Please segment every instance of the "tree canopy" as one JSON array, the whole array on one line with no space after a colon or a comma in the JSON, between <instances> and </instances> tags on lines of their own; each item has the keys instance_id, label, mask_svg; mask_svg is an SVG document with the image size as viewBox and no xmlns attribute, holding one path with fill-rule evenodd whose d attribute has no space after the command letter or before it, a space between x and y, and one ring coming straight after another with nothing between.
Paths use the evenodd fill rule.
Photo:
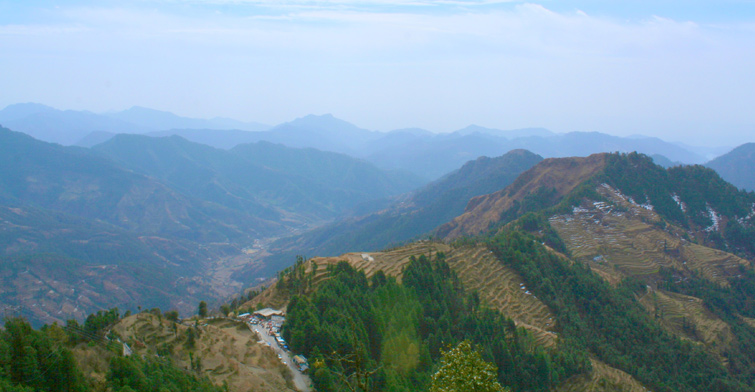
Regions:
<instances>
[{"instance_id":1,"label":"tree canopy","mask_svg":"<svg viewBox=\"0 0 755 392\"><path fill-rule=\"evenodd\" d=\"M509 390L500 385L497 380L497 370L496 366L484 360L478 351L474 350L469 340L464 340L453 349L443 352L440 369L432 375L430 392L501 392Z\"/></svg>"}]
</instances>

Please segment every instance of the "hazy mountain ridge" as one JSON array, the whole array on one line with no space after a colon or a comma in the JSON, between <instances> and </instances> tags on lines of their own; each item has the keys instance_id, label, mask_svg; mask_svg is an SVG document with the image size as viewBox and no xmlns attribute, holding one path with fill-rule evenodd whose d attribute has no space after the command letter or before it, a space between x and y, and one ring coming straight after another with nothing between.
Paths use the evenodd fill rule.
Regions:
<instances>
[{"instance_id":1,"label":"hazy mountain ridge","mask_svg":"<svg viewBox=\"0 0 755 392\"><path fill-rule=\"evenodd\" d=\"M158 138L136 135L119 135L93 149L135 170L168 182L185 192L225 206L268 219L289 221L293 224L311 224L341 215L358 204L384 198L411 190L421 184L419 179L411 175L384 172L365 162L344 155L309 149L295 149L266 142L239 145L230 150L222 150L191 142L177 136Z\"/></svg>"},{"instance_id":2,"label":"hazy mountain ridge","mask_svg":"<svg viewBox=\"0 0 755 392\"><path fill-rule=\"evenodd\" d=\"M115 133L142 133L149 130L127 122L86 111L77 111L69 110L63 111L37 104L20 104L7 107L0 112L0 124L8 128L25 133L40 140L65 145L72 145L93 132L100 132L105 131Z\"/></svg>"},{"instance_id":3,"label":"hazy mountain ridge","mask_svg":"<svg viewBox=\"0 0 755 392\"><path fill-rule=\"evenodd\" d=\"M436 134L420 129L401 129L388 132L381 132L364 129L330 115L308 115L267 129L261 124L214 120L187 119L165 112L136 107L125 111L103 115L70 111L63 112L41 105L10 105L0 113L0 123L3 123L4 113L9 122L6 126L64 144L80 143L86 147L106 140L112 133L147 133L154 136L179 135L189 140L218 148L229 149L239 144L266 141L297 148L312 148L341 153L367 160L384 169L397 169L409 171L428 180L433 180L480 156L498 156L513 149L526 149L547 158L553 157L584 156L601 152L625 152L638 151L649 155L660 154L673 161L687 164L704 162L706 158L692 151L693 148L648 137L619 137L593 132L576 132L557 134L542 128L529 128L514 130L502 130L472 125L452 133ZM42 118L53 113L61 124L74 124L78 117L83 123L73 131L77 136L63 136L53 121L35 120L35 116Z\"/></svg>"},{"instance_id":4,"label":"hazy mountain ridge","mask_svg":"<svg viewBox=\"0 0 755 392\"><path fill-rule=\"evenodd\" d=\"M111 161L82 148L61 146L38 141L20 133L2 129L0 134L2 138L3 166L0 177L7 195L22 203L73 214L89 219L99 219L125 229L146 233L160 233L199 240L226 241L230 238L244 237L252 233L272 233L281 229L277 224L249 216L243 219L218 205L183 195L148 177L124 170Z\"/></svg>"},{"instance_id":5,"label":"hazy mountain ridge","mask_svg":"<svg viewBox=\"0 0 755 392\"><path fill-rule=\"evenodd\" d=\"M271 126L253 122L244 122L226 118L200 119L181 117L170 112L151 109L137 106L131 108L123 111L105 114L106 116L137 125L147 129L160 130L183 129L226 130L239 130L256 132L268 130Z\"/></svg>"},{"instance_id":6,"label":"hazy mountain ridge","mask_svg":"<svg viewBox=\"0 0 755 392\"><path fill-rule=\"evenodd\" d=\"M746 143L721 156L714 159L705 164L705 166L712 168L724 179L739 188L751 191L755 191L755 143Z\"/></svg>"},{"instance_id":7,"label":"hazy mountain ridge","mask_svg":"<svg viewBox=\"0 0 755 392\"><path fill-rule=\"evenodd\" d=\"M140 107L133 107L124 111L104 114L98 114L87 111L60 110L44 105L32 103L10 105L0 111L0 124L8 128L28 134L40 140L67 145L81 144L88 147L94 144L88 140L94 132L98 141L105 141L109 134L129 133L142 134L150 132L178 129L240 130L250 132L266 131L270 126L257 123L247 123L230 119L219 118L209 119L195 119L178 116L172 113Z\"/></svg>"},{"instance_id":8,"label":"hazy mountain ridge","mask_svg":"<svg viewBox=\"0 0 755 392\"><path fill-rule=\"evenodd\" d=\"M282 252L277 258L290 258L297 254L316 255L327 255L344 253L350 250L376 251L390 245L398 244L429 233L437 227L463 212L468 200L473 197L494 191L509 184L521 173L543 159L539 156L524 150L515 150L495 158L482 157L469 162L459 169L441 178L406 196L385 210L369 215L341 220L298 236L277 241L272 246L275 253Z\"/></svg>"},{"instance_id":9,"label":"hazy mountain ridge","mask_svg":"<svg viewBox=\"0 0 755 392\"><path fill-rule=\"evenodd\" d=\"M80 317L99 308L120 306L133 308L138 305L174 307L184 312L193 308L198 298L214 299L234 292L240 283L226 278L219 287L216 276L245 264L260 269L241 248L259 249L258 240L287 233L294 228L306 227L347 212L353 206L413 188L416 181L413 176L385 173L366 162L338 154L309 150L295 150L278 145L249 145L230 152L187 141L179 137L155 138L138 135L118 135L95 150L41 142L21 133L0 128L0 217L2 257L5 261L4 287L18 287L0 296L4 304L17 304L35 311L27 314L34 323ZM89 276L86 294L76 291L76 280ZM25 264L37 266L33 279L23 274ZM56 288L48 294L44 288L48 284Z\"/></svg>"}]
</instances>

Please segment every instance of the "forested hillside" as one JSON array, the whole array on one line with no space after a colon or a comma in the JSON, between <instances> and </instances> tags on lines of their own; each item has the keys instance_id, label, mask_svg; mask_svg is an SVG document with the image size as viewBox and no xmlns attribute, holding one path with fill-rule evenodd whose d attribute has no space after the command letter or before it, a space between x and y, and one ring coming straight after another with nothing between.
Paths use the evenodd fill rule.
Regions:
<instances>
[{"instance_id":1,"label":"forested hillside","mask_svg":"<svg viewBox=\"0 0 755 392\"><path fill-rule=\"evenodd\" d=\"M485 225L466 219L459 227L485 227L476 237L460 236L452 243L450 259L444 252L410 246L383 253L341 256L350 264L338 264L335 258L302 262L286 273L276 290L289 293L289 318L284 330L294 349L319 359L312 379L324 390L339 390L360 380L363 390L379 390L386 385L400 390L410 384L428 387L431 378L424 364L438 360L438 348L467 339L478 345L485 359L497 365L500 384L513 390L581 390L636 389L637 382L654 391L746 391L755 387L755 365L752 358L755 319L748 304L755 303L755 274L748 242L735 235L737 229L750 230L753 196L724 183L713 171L697 166L664 169L654 165L649 157L635 154L610 154L583 160L545 161L524 174L507 190L469 204L468 213L483 205L505 206L497 216L482 215ZM545 306L544 321L534 320L519 310L533 297ZM525 370L539 358L547 358L538 371ZM413 361L397 363L392 358L395 350ZM486 330L484 320L496 314L495 328ZM411 254L413 248L417 257L396 259L387 255ZM410 381L399 371L407 366L413 370ZM507 290L519 279L519 296ZM492 276L513 274L519 277L494 280ZM508 344L496 347L496 332ZM501 360L522 354L514 364ZM489 252L464 250L484 246ZM547 182L555 178L568 179L566 183ZM530 341L530 348L522 351L521 342ZM511 329L510 314L520 328ZM550 192L537 184L553 184Z\"/></svg>"},{"instance_id":2,"label":"forested hillside","mask_svg":"<svg viewBox=\"0 0 755 392\"><path fill-rule=\"evenodd\" d=\"M445 254L439 253L432 259L423 255L411 259L403 272L401 285L381 272L374 274L370 280L345 262L335 265L330 272L331 278L317 287L312 296L294 296L289 305L285 336L295 351L304 353L316 366L312 379L319 391L342 390L353 379L359 380L370 390L426 390L443 348L456 345L463 340L469 340L481 349L484 357L496 365L500 382L517 390L546 391L572 375L588 371L590 364L583 352L575 352L568 342L549 348L538 346L528 332L496 311L481 306L479 298L475 293L466 293L457 277L445 261Z\"/></svg>"},{"instance_id":3,"label":"forested hillside","mask_svg":"<svg viewBox=\"0 0 755 392\"><path fill-rule=\"evenodd\" d=\"M125 392L139 391L194 392L219 392L225 390L194 372L179 368L163 355L151 356L123 356L124 346L110 329L120 318L117 308L90 315L82 326L71 320L63 327L56 324L46 325L39 330L34 330L23 318L7 318L0 334L0 390L11 392L41 391L62 392L112 391ZM95 362L98 369L91 367Z\"/></svg>"}]
</instances>

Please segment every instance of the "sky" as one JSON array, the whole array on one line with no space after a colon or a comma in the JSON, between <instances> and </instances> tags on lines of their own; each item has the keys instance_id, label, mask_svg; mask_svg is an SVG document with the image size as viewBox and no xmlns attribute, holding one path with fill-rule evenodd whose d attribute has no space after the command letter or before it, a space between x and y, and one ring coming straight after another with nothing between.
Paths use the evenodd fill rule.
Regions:
<instances>
[{"instance_id":1,"label":"sky","mask_svg":"<svg viewBox=\"0 0 755 392\"><path fill-rule=\"evenodd\" d=\"M196 118L226 117L275 125L308 114L331 114L364 128L384 131L415 126L437 132L449 132L472 124L501 129L544 127L557 132L596 131L623 136L640 134L700 145L732 145L755 141L755 0L584 0L547 0L528 2L509 0L252 0L16 1L0 0L0 107L19 102L38 102L58 108L104 112L143 106Z\"/></svg>"}]
</instances>

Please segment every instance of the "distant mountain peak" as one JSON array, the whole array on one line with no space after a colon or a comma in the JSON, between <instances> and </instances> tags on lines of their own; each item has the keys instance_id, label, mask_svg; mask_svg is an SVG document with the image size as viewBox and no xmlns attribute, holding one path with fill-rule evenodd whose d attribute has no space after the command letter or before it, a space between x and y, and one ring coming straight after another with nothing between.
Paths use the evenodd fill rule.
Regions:
<instances>
[{"instance_id":1,"label":"distant mountain peak","mask_svg":"<svg viewBox=\"0 0 755 392\"><path fill-rule=\"evenodd\" d=\"M4 121L20 119L34 114L57 111L57 109L43 104L30 102L28 103L20 103L8 105L4 109L0 110L0 121Z\"/></svg>"},{"instance_id":2,"label":"distant mountain peak","mask_svg":"<svg viewBox=\"0 0 755 392\"><path fill-rule=\"evenodd\" d=\"M505 130L484 127L474 124L468 126L452 133L453 134L465 136L475 134L480 134L509 139L513 139L525 137L546 137L553 136L554 133L544 128L528 128Z\"/></svg>"},{"instance_id":3,"label":"distant mountain peak","mask_svg":"<svg viewBox=\"0 0 755 392\"><path fill-rule=\"evenodd\" d=\"M320 115L312 114L300 117L290 122L284 123L274 128L277 128L288 125L297 126L302 126L331 127L336 126L340 128L362 129L355 125L344 120L338 118L329 113Z\"/></svg>"},{"instance_id":4,"label":"distant mountain peak","mask_svg":"<svg viewBox=\"0 0 755 392\"><path fill-rule=\"evenodd\" d=\"M136 105L135 105L121 112L125 112L138 113L138 112L145 113L158 113L166 115L169 115L178 117L178 116L168 111L159 110Z\"/></svg>"}]
</instances>

